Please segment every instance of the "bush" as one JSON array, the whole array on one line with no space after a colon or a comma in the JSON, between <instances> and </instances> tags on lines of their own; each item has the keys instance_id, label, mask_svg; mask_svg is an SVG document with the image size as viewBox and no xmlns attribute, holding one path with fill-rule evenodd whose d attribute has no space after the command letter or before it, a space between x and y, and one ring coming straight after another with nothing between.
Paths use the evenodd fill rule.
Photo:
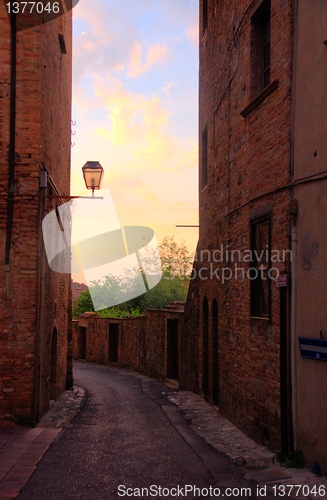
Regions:
<instances>
[{"instance_id":1,"label":"bush","mask_svg":"<svg viewBox=\"0 0 327 500\"><path fill-rule=\"evenodd\" d=\"M174 301L186 301L189 283L189 277L192 266L192 258L185 245L185 244L178 245L173 238L166 237L159 247L163 277L157 285L146 293L121 304L99 311L100 316L105 317L131 317L145 314L147 309L156 308L162 309L168 304ZM129 271L119 277L110 275L106 276L104 282L93 282L90 287L93 293L99 293L112 298L120 295L122 290L128 291L132 291L134 286L137 286L136 278L140 271L135 270L135 281L131 276L131 272ZM77 319L79 315L85 312L93 312L94 309L89 289L81 294L73 303L73 319ZM151 254L147 262L151 264Z\"/></svg>"}]
</instances>

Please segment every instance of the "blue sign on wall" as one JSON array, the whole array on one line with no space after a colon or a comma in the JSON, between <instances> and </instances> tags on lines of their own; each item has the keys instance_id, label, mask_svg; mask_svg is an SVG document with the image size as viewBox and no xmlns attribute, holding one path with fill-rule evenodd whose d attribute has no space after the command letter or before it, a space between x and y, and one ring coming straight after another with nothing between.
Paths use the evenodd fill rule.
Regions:
<instances>
[{"instance_id":1,"label":"blue sign on wall","mask_svg":"<svg viewBox=\"0 0 327 500\"><path fill-rule=\"evenodd\" d=\"M319 360L327 360L327 340L303 337L299 337L299 344L302 358L303 357Z\"/></svg>"}]
</instances>

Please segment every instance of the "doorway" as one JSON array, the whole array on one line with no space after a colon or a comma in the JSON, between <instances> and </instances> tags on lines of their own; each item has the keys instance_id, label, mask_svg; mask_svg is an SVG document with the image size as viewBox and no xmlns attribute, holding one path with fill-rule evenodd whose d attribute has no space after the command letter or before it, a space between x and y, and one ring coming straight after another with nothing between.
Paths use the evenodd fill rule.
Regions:
<instances>
[{"instance_id":1,"label":"doorway","mask_svg":"<svg viewBox=\"0 0 327 500\"><path fill-rule=\"evenodd\" d=\"M203 301L202 327L202 390L205 397L209 397L209 323L209 310L207 298L205 297Z\"/></svg>"},{"instance_id":2,"label":"doorway","mask_svg":"<svg viewBox=\"0 0 327 500\"><path fill-rule=\"evenodd\" d=\"M214 299L212 305L212 405L219 405L219 354L218 347L219 349L218 342L218 307L216 299Z\"/></svg>"},{"instance_id":3,"label":"doorway","mask_svg":"<svg viewBox=\"0 0 327 500\"><path fill-rule=\"evenodd\" d=\"M119 325L116 323L109 323L108 347L108 361L118 363L119 340Z\"/></svg>"},{"instance_id":4,"label":"doorway","mask_svg":"<svg viewBox=\"0 0 327 500\"><path fill-rule=\"evenodd\" d=\"M86 359L86 327L79 326L79 359Z\"/></svg>"},{"instance_id":5,"label":"doorway","mask_svg":"<svg viewBox=\"0 0 327 500\"><path fill-rule=\"evenodd\" d=\"M50 378L50 399L56 399L57 395L57 346L58 338L57 329L53 328L51 339L51 364L50 371L51 369Z\"/></svg>"},{"instance_id":6,"label":"doorway","mask_svg":"<svg viewBox=\"0 0 327 500\"><path fill-rule=\"evenodd\" d=\"M174 379L178 380L179 374L179 366L178 359L179 355L178 342L178 319L168 319L167 322L167 378Z\"/></svg>"}]
</instances>

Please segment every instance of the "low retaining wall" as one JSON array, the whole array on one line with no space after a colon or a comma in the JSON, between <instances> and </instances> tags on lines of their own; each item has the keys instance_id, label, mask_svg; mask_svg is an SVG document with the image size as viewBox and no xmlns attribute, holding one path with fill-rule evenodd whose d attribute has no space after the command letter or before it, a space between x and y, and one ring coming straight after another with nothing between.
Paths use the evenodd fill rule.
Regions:
<instances>
[{"instance_id":1,"label":"low retaining wall","mask_svg":"<svg viewBox=\"0 0 327 500\"><path fill-rule=\"evenodd\" d=\"M182 365L181 346L181 326L183 315L184 306L178 303L170 305L167 309L157 310L148 310L146 315L132 318L101 318L95 313L83 313L78 320L73 322L73 359L81 359L102 364L115 363L119 366L131 368L142 373L162 380L179 378Z\"/></svg>"}]
</instances>

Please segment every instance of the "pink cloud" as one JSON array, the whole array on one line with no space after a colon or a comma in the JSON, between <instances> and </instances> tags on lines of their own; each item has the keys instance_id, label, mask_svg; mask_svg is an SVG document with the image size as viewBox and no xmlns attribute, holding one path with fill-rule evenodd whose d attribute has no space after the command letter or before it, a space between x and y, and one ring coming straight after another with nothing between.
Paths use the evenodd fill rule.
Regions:
<instances>
[{"instance_id":1,"label":"pink cloud","mask_svg":"<svg viewBox=\"0 0 327 500\"><path fill-rule=\"evenodd\" d=\"M135 42L131 54L129 64L128 73L127 71L129 77L136 77L146 72L154 65L167 60L170 56L169 50L167 46L159 43L155 45L148 47L144 58L144 50L142 46L139 42Z\"/></svg>"}]
</instances>

